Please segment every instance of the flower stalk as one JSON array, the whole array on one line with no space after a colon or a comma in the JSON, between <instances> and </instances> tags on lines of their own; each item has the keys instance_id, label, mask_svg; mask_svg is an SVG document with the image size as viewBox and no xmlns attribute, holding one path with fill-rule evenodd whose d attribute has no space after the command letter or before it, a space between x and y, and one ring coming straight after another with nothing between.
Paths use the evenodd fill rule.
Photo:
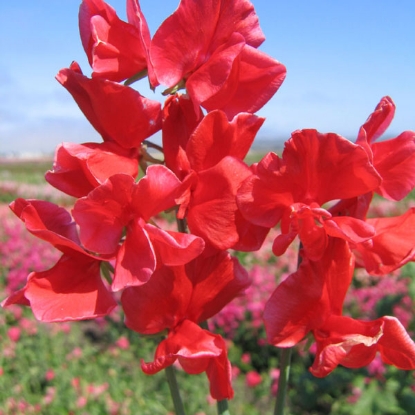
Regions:
<instances>
[{"instance_id":1,"label":"flower stalk","mask_svg":"<svg viewBox=\"0 0 415 415\"><path fill-rule=\"evenodd\" d=\"M169 387L175 410L176 415L185 415L185 412L182 400L181 398L177 381L174 368L173 366L169 366L165 368L165 372Z\"/></svg>"},{"instance_id":2,"label":"flower stalk","mask_svg":"<svg viewBox=\"0 0 415 415\"><path fill-rule=\"evenodd\" d=\"M274 411L274 415L284 415L284 410L286 398L286 394L287 388L290 372L290 366L291 362L292 348L281 348L280 363L280 374L278 382L278 387L275 406Z\"/></svg>"},{"instance_id":3,"label":"flower stalk","mask_svg":"<svg viewBox=\"0 0 415 415\"><path fill-rule=\"evenodd\" d=\"M223 400L217 401L217 411L218 415L230 415L229 409L228 406L228 400L227 399Z\"/></svg>"}]
</instances>

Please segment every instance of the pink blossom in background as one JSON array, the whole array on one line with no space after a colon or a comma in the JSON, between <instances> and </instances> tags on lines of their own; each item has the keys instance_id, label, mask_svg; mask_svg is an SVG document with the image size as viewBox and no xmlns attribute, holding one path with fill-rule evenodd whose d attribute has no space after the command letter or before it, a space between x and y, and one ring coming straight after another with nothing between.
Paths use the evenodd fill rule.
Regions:
<instances>
[{"instance_id":1,"label":"pink blossom in background","mask_svg":"<svg viewBox=\"0 0 415 415\"><path fill-rule=\"evenodd\" d=\"M121 336L116 342L116 346L123 350L127 350L130 346L130 344L128 338L124 336Z\"/></svg>"},{"instance_id":2,"label":"pink blossom in background","mask_svg":"<svg viewBox=\"0 0 415 415\"><path fill-rule=\"evenodd\" d=\"M19 327L12 327L7 330L7 332L8 336L11 341L15 343L18 342L21 336L21 331Z\"/></svg>"},{"instance_id":3,"label":"pink blossom in background","mask_svg":"<svg viewBox=\"0 0 415 415\"><path fill-rule=\"evenodd\" d=\"M371 361L367 367L367 369L370 375L377 378L381 380L384 379L383 375L386 371L386 369L379 355L376 355L372 362Z\"/></svg>"},{"instance_id":4,"label":"pink blossom in background","mask_svg":"<svg viewBox=\"0 0 415 415\"><path fill-rule=\"evenodd\" d=\"M53 369L49 369L46 373L45 375L45 379L48 381L52 381L55 377L55 373Z\"/></svg>"},{"instance_id":5,"label":"pink blossom in background","mask_svg":"<svg viewBox=\"0 0 415 415\"><path fill-rule=\"evenodd\" d=\"M346 297L345 303L346 309L352 305L356 305L360 311L367 318L376 318L376 305L387 295L392 296L396 295L398 296L402 294L403 298L407 297L407 299L401 303L402 314L404 314L405 308L407 307L411 307L412 300L407 296L408 292L408 280L399 279L399 274L400 270L388 275L377 277L368 275L363 269L357 274L357 278L362 286L358 288L351 288ZM402 324L407 327L412 316L412 315L403 319Z\"/></svg>"},{"instance_id":6,"label":"pink blossom in background","mask_svg":"<svg viewBox=\"0 0 415 415\"><path fill-rule=\"evenodd\" d=\"M6 295L10 294L21 288L24 284L29 273L33 271L39 271L49 268L57 261L59 254L52 246L36 238L27 232L23 223L9 211L9 207L2 207L0 210L0 239L2 242L0 245L0 268L8 270L6 281L7 286L5 287Z\"/></svg>"},{"instance_id":7,"label":"pink blossom in background","mask_svg":"<svg viewBox=\"0 0 415 415\"><path fill-rule=\"evenodd\" d=\"M241 357L241 362L247 364L249 364L251 362L251 358L249 354L250 353L243 353Z\"/></svg>"},{"instance_id":8,"label":"pink blossom in background","mask_svg":"<svg viewBox=\"0 0 415 415\"><path fill-rule=\"evenodd\" d=\"M56 396L56 388L51 386L46 388L46 393L44 397L43 398L43 403L46 405L50 405L54 400Z\"/></svg>"},{"instance_id":9,"label":"pink blossom in background","mask_svg":"<svg viewBox=\"0 0 415 415\"><path fill-rule=\"evenodd\" d=\"M254 371L249 371L246 375L246 385L251 388L253 388L257 386L262 382L262 378L260 374L258 372Z\"/></svg>"}]
</instances>

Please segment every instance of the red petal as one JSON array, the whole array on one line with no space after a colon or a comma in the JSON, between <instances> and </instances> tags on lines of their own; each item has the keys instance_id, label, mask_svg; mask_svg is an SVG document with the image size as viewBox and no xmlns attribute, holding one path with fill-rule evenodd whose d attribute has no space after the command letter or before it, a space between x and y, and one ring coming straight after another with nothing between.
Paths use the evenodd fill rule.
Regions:
<instances>
[{"instance_id":1,"label":"red petal","mask_svg":"<svg viewBox=\"0 0 415 415\"><path fill-rule=\"evenodd\" d=\"M168 338L161 343L157 349L154 362L150 363L141 363L142 370L148 374L154 374L168 366L178 359L184 370L190 374L196 374L206 371L210 381L210 391L213 398L218 400L229 399L233 397L233 391L231 385L231 376L230 365L227 358L226 346L224 340L219 336L202 329L194 323L188 320L184 320L177 330L169 334Z\"/></svg>"},{"instance_id":2,"label":"red petal","mask_svg":"<svg viewBox=\"0 0 415 415\"><path fill-rule=\"evenodd\" d=\"M143 219L147 221L153 216L161 212L171 208L176 205L175 199L179 196L181 183L174 173L164 166L160 165L151 165L146 169L146 174L137 184L134 190L133 199L132 203Z\"/></svg>"},{"instance_id":3,"label":"red petal","mask_svg":"<svg viewBox=\"0 0 415 415\"><path fill-rule=\"evenodd\" d=\"M187 314L189 319L196 322L201 322L206 320L216 314L226 305L237 296L241 294L250 284L251 281L247 272L239 263L236 258L232 258L228 253L223 251L213 256L207 257L201 256L185 266L187 275L194 285L192 297Z\"/></svg>"},{"instance_id":4,"label":"red petal","mask_svg":"<svg viewBox=\"0 0 415 415\"><path fill-rule=\"evenodd\" d=\"M198 2L181 1L177 10L163 22L154 35L151 45L150 54L158 80L163 84L169 87L176 85L185 75L192 71L203 63L206 57L215 28L221 3L217 0L213 1L196 1Z\"/></svg>"},{"instance_id":5,"label":"red petal","mask_svg":"<svg viewBox=\"0 0 415 415\"><path fill-rule=\"evenodd\" d=\"M292 202L292 196L289 192L279 193L279 187L274 177L269 177L269 180L264 180L255 175L251 175L242 183L237 193L237 204L243 216L254 224L265 227L272 228L279 222L287 209Z\"/></svg>"},{"instance_id":6,"label":"red petal","mask_svg":"<svg viewBox=\"0 0 415 415\"><path fill-rule=\"evenodd\" d=\"M145 18L141 10L138 0L127 0L127 15L129 23L133 24L139 31L142 50L145 52L147 63L148 75L150 83L153 88L159 84L154 71L153 65L150 59L149 52L151 40L150 32Z\"/></svg>"},{"instance_id":7,"label":"red petal","mask_svg":"<svg viewBox=\"0 0 415 415\"><path fill-rule=\"evenodd\" d=\"M67 194L78 198L85 196L96 187L114 174L119 173L128 174L135 178L138 173L138 165L137 161L138 155L136 150L126 150L119 146L114 142L107 142L105 143L88 143L84 144L64 143L58 147L55 154L55 158L52 170L46 173L45 178L51 185Z\"/></svg>"},{"instance_id":8,"label":"red petal","mask_svg":"<svg viewBox=\"0 0 415 415\"><path fill-rule=\"evenodd\" d=\"M379 142L372 145L373 157L374 166L382 178L382 182L380 186L376 191L384 197L393 200L402 200L415 187L415 131L407 131L393 139Z\"/></svg>"},{"instance_id":9,"label":"red petal","mask_svg":"<svg viewBox=\"0 0 415 415\"><path fill-rule=\"evenodd\" d=\"M364 264L364 266L369 273L376 275L383 275L391 272L412 260L415 254L415 234L413 230L415 226L415 208L411 208L403 215L396 217L380 218L367 220L368 224L374 227L376 232L375 236L371 239L370 244L364 243L359 244L355 247Z\"/></svg>"},{"instance_id":10,"label":"red petal","mask_svg":"<svg viewBox=\"0 0 415 415\"><path fill-rule=\"evenodd\" d=\"M177 10L163 22L153 37L151 47L151 59L154 64L157 77L160 82L170 87L175 85L183 78L206 62L216 50L226 44L231 36L236 34L242 38L244 42L257 48L265 39L259 26L258 19L251 3L246 0L239 0L235 2L202 0L196 2L181 1Z\"/></svg>"},{"instance_id":11,"label":"red petal","mask_svg":"<svg viewBox=\"0 0 415 415\"><path fill-rule=\"evenodd\" d=\"M100 277L100 262L83 255L75 254L71 256L65 254L54 267L47 271L33 273L29 275L27 284L24 288L24 294L29 302L35 316L38 320L46 322L80 320L95 318L109 314L117 304Z\"/></svg>"},{"instance_id":12,"label":"red petal","mask_svg":"<svg viewBox=\"0 0 415 415\"><path fill-rule=\"evenodd\" d=\"M201 254L205 246L204 240L194 235L177 232L165 231L149 224L144 226L144 227L150 239L157 257L158 264L170 266L174 266L186 264Z\"/></svg>"},{"instance_id":13,"label":"red petal","mask_svg":"<svg viewBox=\"0 0 415 415\"><path fill-rule=\"evenodd\" d=\"M144 46L139 28L120 20L113 9L103 1L99 0L84 0L80 7L79 15L80 31L82 42L90 63L93 69L93 77L99 77L118 82L130 77L147 68L147 49L150 44Z\"/></svg>"},{"instance_id":14,"label":"red petal","mask_svg":"<svg viewBox=\"0 0 415 415\"><path fill-rule=\"evenodd\" d=\"M297 343L311 330L319 328L331 314L341 314L343 302L353 274L354 265L348 244L341 239L331 238L323 257L317 262L310 261L306 256L303 260L297 272L291 275L278 286L266 304L264 311L264 320L268 341L272 344L279 347L291 347Z\"/></svg>"},{"instance_id":15,"label":"red petal","mask_svg":"<svg viewBox=\"0 0 415 415\"><path fill-rule=\"evenodd\" d=\"M310 370L313 375L318 377L322 377L326 376L340 364L350 368L357 368L365 366L373 360L376 354L377 348L376 344L382 335L382 322L378 320L371 322L358 321L348 317L338 316L332 316L321 329L314 332L317 344L317 351L315 360Z\"/></svg>"},{"instance_id":16,"label":"red petal","mask_svg":"<svg viewBox=\"0 0 415 415\"><path fill-rule=\"evenodd\" d=\"M247 154L251 146L257 132L265 120L252 114L244 113L239 114L229 123L226 114L220 111L212 111L202 120L193 133L187 145L186 150L192 169L198 171L205 170L213 166L226 156L232 156L243 160Z\"/></svg>"},{"instance_id":17,"label":"red petal","mask_svg":"<svg viewBox=\"0 0 415 415\"><path fill-rule=\"evenodd\" d=\"M375 233L375 229L368 223L358 219L352 217L346 216L340 217L333 217L323 222L324 228L328 235L335 237L341 238L349 242L356 243L360 243L365 241L373 237Z\"/></svg>"},{"instance_id":18,"label":"red petal","mask_svg":"<svg viewBox=\"0 0 415 415\"><path fill-rule=\"evenodd\" d=\"M213 167L198 174L198 182L196 188L192 194L192 198L188 210L187 218L189 228L193 234L198 235L218 249L228 249L238 242L239 237L235 223L235 214L237 210L236 201L236 195L237 189L242 181L250 174L249 168L242 162L232 157L226 157L219 163Z\"/></svg>"},{"instance_id":19,"label":"red petal","mask_svg":"<svg viewBox=\"0 0 415 415\"><path fill-rule=\"evenodd\" d=\"M391 98L387 96L384 96L376 107L374 111L368 118L361 128L360 128L358 137L356 143L360 145L367 146L367 144L371 145L372 143L384 133L389 126L394 116L395 110L395 105Z\"/></svg>"},{"instance_id":20,"label":"red petal","mask_svg":"<svg viewBox=\"0 0 415 415\"><path fill-rule=\"evenodd\" d=\"M240 56L245 45L245 41L242 35L234 32L231 37L224 43L216 49L206 62L190 75L186 82L186 88L191 98L196 105L200 105L208 110L222 109L225 99L225 103L233 96L237 88L239 79L239 66ZM235 114L233 114L228 117L232 119ZM248 110L241 110L240 112L244 111L248 112Z\"/></svg>"},{"instance_id":21,"label":"red petal","mask_svg":"<svg viewBox=\"0 0 415 415\"><path fill-rule=\"evenodd\" d=\"M399 320L393 317L386 316L380 319L384 323L383 328L383 335L378 342L378 346L382 359L385 363L393 365L400 369L407 370L411 370L415 369L415 342L412 340Z\"/></svg>"},{"instance_id":22,"label":"red petal","mask_svg":"<svg viewBox=\"0 0 415 415\"><path fill-rule=\"evenodd\" d=\"M113 82L96 78L90 79L82 75L77 64L73 64L69 69L61 69L56 78L71 94L86 117L92 125L102 136L105 141L115 141L121 146L128 149L138 147L142 141L156 132L161 128L161 106L159 102L148 99L142 96L135 90L129 87Z\"/></svg>"},{"instance_id":23,"label":"red petal","mask_svg":"<svg viewBox=\"0 0 415 415\"><path fill-rule=\"evenodd\" d=\"M127 225L132 218L131 199L134 186L134 179L130 176L121 174L117 174L109 178L106 182L89 193L87 197L82 198L77 201L72 212L74 217L80 228L80 237L83 244L89 250L102 254L113 254L117 251L124 227Z\"/></svg>"},{"instance_id":24,"label":"red petal","mask_svg":"<svg viewBox=\"0 0 415 415\"><path fill-rule=\"evenodd\" d=\"M316 358L310 371L316 376L321 377L326 376L340 364L350 368L358 368L368 365L374 358L378 350L384 363L395 365L398 369L410 370L415 368L415 344L399 321L393 317L386 316L373 321L360 321L341 316L332 316L321 329L315 332L317 343L317 353Z\"/></svg>"},{"instance_id":25,"label":"red petal","mask_svg":"<svg viewBox=\"0 0 415 415\"><path fill-rule=\"evenodd\" d=\"M203 117L201 110L195 112L194 104L187 95L179 95L177 94L168 98L165 103L163 111L163 124L162 129L163 147L165 159L165 165L169 168L181 179L190 171L190 165L186 152L187 144L191 134Z\"/></svg>"},{"instance_id":26,"label":"red petal","mask_svg":"<svg viewBox=\"0 0 415 415\"><path fill-rule=\"evenodd\" d=\"M164 330L174 328L184 317L189 304L193 288L191 282L184 271L184 267L166 267L164 266L156 270L148 282L140 287L134 287L126 288L122 294L121 300L126 319L125 324L131 329L143 334L154 334Z\"/></svg>"},{"instance_id":27,"label":"red petal","mask_svg":"<svg viewBox=\"0 0 415 415\"><path fill-rule=\"evenodd\" d=\"M80 252L84 252L80 245L79 238L77 233L76 226L67 210L47 201L27 200L18 198L9 205L11 209L24 223L29 232L37 237L50 243L62 252L71 252L74 250Z\"/></svg>"},{"instance_id":28,"label":"red petal","mask_svg":"<svg viewBox=\"0 0 415 415\"><path fill-rule=\"evenodd\" d=\"M233 1L221 0L221 5L219 18L216 24L214 37L212 41L211 49L214 49L222 44L224 39L226 39L234 32L240 33L244 38L247 44L256 48L262 44L265 38L259 24L258 17L255 12L254 7L249 0L241 0Z\"/></svg>"},{"instance_id":29,"label":"red petal","mask_svg":"<svg viewBox=\"0 0 415 415\"><path fill-rule=\"evenodd\" d=\"M118 18L117 17L115 10L109 5L102 0L83 0L80 6L78 18L79 18L79 28L81 40L84 49L87 55L89 62L91 66L93 61L92 52L93 43L92 34L91 19L93 15L100 15L104 17L108 21L112 21Z\"/></svg>"},{"instance_id":30,"label":"red petal","mask_svg":"<svg viewBox=\"0 0 415 415\"><path fill-rule=\"evenodd\" d=\"M139 223L133 222L127 229L127 236L120 248L117 255L115 268L114 279L111 287L113 291L118 291L126 287L133 286L139 286L146 283L150 278L156 267L156 257L147 233Z\"/></svg>"},{"instance_id":31,"label":"red petal","mask_svg":"<svg viewBox=\"0 0 415 415\"><path fill-rule=\"evenodd\" d=\"M256 251L260 249L269 231L269 228L260 226L253 224L244 218L239 210L235 213L235 223L239 239L237 243L233 245L232 249L239 251L249 252Z\"/></svg>"},{"instance_id":32,"label":"red petal","mask_svg":"<svg viewBox=\"0 0 415 415\"><path fill-rule=\"evenodd\" d=\"M246 45L241 52L239 64L235 71L229 79L231 83L235 84L232 89L232 93L229 93L230 86L226 85L218 94L209 99L202 102L201 105L209 111L215 109L220 109L226 113L230 120L237 114L241 112L247 112L254 113L264 106L277 91L285 79L286 74L286 70L285 66L263 52L250 47Z\"/></svg>"},{"instance_id":33,"label":"red petal","mask_svg":"<svg viewBox=\"0 0 415 415\"><path fill-rule=\"evenodd\" d=\"M284 188L293 189L294 201L306 203L317 202L320 206L329 201L339 199L346 199L361 195L376 189L380 183L380 178L369 161L367 154L361 147L334 133L322 134L314 130L301 130L293 133L291 138L286 143L282 158L287 169L282 176L280 185Z\"/></svg>"}]
</instances>

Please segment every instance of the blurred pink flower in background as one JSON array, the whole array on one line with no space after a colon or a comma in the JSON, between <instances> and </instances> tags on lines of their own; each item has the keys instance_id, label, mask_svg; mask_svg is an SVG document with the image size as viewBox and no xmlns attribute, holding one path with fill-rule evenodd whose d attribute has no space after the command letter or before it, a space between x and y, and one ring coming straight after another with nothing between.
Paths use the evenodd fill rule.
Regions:
<instances>
[{"instance_id":1,"label":"blurred pink flower in background","mask_svg":"<svg viewBox=\"0 0 415 415\"><path fill-rule=\"evenodd\" d=\"M260 384L262 382L262 378L261 376L258 372L254 371L249 371L246 375L246 385L251 388L253 388Z\"/></svg>"}]
</instances>

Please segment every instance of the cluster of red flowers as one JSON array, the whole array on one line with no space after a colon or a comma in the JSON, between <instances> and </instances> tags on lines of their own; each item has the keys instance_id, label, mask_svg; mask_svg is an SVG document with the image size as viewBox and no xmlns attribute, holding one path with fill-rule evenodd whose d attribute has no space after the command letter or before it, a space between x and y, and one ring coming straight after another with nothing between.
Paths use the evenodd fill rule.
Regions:
<instances>
[{"instance_id":1,"label":"cluster of red flowers","mask_svg":"<svg viewBox=\"0 0 415 415\"><path fill-rule=\"evenodd\" d=\"M373 360L378 351L383 361L403 369L415 369L415 344L395 317L383 317L374 321L358 321L342 315L342 305L356 265L375 275L385 274L412 260L415 253L415 209L399 217L367 218L368 207L375 193L392 200L403 199L415 186L415 133L408 131L389 141L375 142L393 119L395 107L390 98L384 97L360 130L355 144L334 133L323 134L311 129L294 132L286 144L281 158L270 152L259 163L249 166L243 162L264 119L253 114L272 97L284 80L286 70L282 64L257 49L264 40L253 5L247 0L183 0L152 37L137 0L127 0L127 23L119 19L115 11L102 0L82 0L78 20L82 43L93 71L91 78L84 76L77 62L60 71L56 79L68 90L94 128L102 137L103 143L63 144L57 148L53 169L46 174L46 181L63 192L77 198L72 212L46 201L17 199L10 207L32 234L52 244L63 255L51 269L29 274L25 287L9 296L2 305L19 304L30 305L37 319L48 322L89 319L109 314L117 303L113 292L122 291L121 302L128 328L143 334L165 333L152 362L140 364L146 373L152 374L178 361L190 375L206 371L214 399L232 398L231 371L224 339L200 326L250 285L250 277L229 250L258 251L270 229L279 225L281 231L273 243L273 254L281 256L295 238L300 238L299 268L277 287L265 305L264 319L269 342L279 347L292 347L310 333L317 344L316 358L311 370L316 376L325 376L339 364L349 367L362 367ZM152 89L164 84L168 96L164 104L146 98L130 86L134 81L147 76ZM157 160L148 153L149 137L161 130L164 160ZM167 211L175 213L179 231L164 230L158 224L159 213Z\"/></svg>"}]
</instances>

